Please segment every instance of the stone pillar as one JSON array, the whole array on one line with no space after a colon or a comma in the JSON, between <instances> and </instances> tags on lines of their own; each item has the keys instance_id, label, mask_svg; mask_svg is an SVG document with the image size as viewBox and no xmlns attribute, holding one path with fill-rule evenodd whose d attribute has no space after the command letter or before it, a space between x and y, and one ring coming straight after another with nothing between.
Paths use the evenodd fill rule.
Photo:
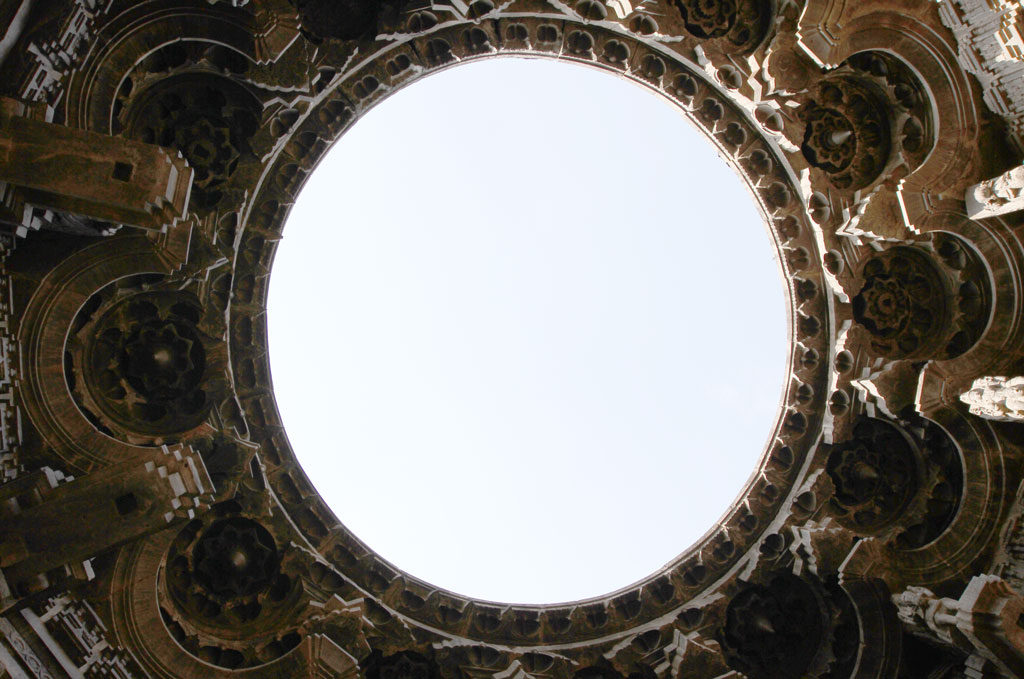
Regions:
<instances>
[{"instance_id":1,"label":"stone pillar","mask_svg":"<svg viewBox=\"0 0 1024 679\"><path fill-rule=\"evenodd\" d=\"M1024 422L1024 377L985 376L975 379L970 390L960 396L960 400L969 405L971 414L987 419L1008 422Z\"/></svg>"}]
</instances>

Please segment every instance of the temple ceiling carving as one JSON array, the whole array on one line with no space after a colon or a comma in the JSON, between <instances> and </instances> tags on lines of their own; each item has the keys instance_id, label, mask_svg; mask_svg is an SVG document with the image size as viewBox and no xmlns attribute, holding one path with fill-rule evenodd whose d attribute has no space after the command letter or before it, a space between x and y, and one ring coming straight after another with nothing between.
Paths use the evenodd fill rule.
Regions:
<instances>
[{"instance_id":1,"label":"temple ceiling carving","mask_svg":"<svg viewBox=\"0 0 1024 679\"><path fill-rule=\"evenodd\" d=\"M324 677L410 679L932 678L1024 676L1024 565L1019 380L1024 364L1020 106L1022 11L1012 3L809 0L340 0L26 0L0 5L0 286L0 677ZM420 580L375 555L321 500L295 458L275 404L268 359L265 298L276 247L301 186L334 141L384 97L442 68L506 54L578 62L642 84L672 102L741 175L765 220L783 271L789 317L788 379L772 435L747 486L721 522L664 569L607 596L553 606L524 606L468 599Z\"/></svg>"}]
</instances>

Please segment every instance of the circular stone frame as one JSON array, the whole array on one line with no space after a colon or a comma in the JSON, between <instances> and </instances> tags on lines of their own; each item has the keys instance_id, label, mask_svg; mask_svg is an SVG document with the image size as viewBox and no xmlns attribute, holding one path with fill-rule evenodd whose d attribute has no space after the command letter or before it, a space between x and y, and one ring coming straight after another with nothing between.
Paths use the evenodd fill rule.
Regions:
<instances>
[{"instance_id":1,"label":"circular stone frame","mask_svg":"<svg viewBox=\"0 0 1024 679\"><path fill-rule=\"evenodd\" d=\"M369 549L339 521L314 490L290 448L267 381L236 389L252 440L261 445L272 489L310 545L359 587L374 594L386 607L425 626L486 641L513 640L526 644L564 644L613 634L686 609L697 596L731 573L748 553L781 527L779 517L796 502L794 482L810 458L819 432L829 415L826 402L830 361L830 308L823 289L822 260L796 178L775 139L700 66L668 50L596 24L566 22L558 27L541 19L524 17L504 25L508 34L528 37L518 42L503 41L485 24L438 25L436 29L376 52L340 77L322 83L322 90L308 109L281 112L277 160L266 164L248 213L237 216L240 228L230 309L231 357L235 375L269 375L266 335L265 299L273 253L291 206L304 180L343 131L382 98L421 77L464 61L504 54L564 59L601 68L657 91L681 109L743 178L766 220L784 275L789 314L790 349L787 384L773 434L756 470L727 515L667 567L634 584L603 596L560 605L507 605L471 599L435 587L397 569Z\"/></svg>"}]
</instances>

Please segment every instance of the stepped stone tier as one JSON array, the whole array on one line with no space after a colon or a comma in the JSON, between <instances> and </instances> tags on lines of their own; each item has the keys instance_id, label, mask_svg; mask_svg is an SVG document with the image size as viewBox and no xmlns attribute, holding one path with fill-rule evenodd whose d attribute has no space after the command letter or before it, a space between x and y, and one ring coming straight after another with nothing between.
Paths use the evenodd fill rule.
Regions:
<instances>
[{"instance_id":1,"label":"stepped stone tier","mask_svg":"<svg viewBox=\"0 0 1024 679\"><path fill-rule=\"evenodd\" d=\"M950 679L1024 676L1024 322L1024 210L1021 136L1024 117L1024 9L1007 0L7 0L0 13L0 678L672 679ZM552 606L480 602L438 588L391 565L365 546L320 499L295 459L275 404L268 367L265 299L275 248L302 184L335 140L385 96L441 68L509 54L572 61L638 82L672 101L742 176L771 231L789 304L789 377L772 435L746 488L721 522L661 570L605 596ZM722 276L739 276L722 252Z\"/></svg>"}]
</instances>

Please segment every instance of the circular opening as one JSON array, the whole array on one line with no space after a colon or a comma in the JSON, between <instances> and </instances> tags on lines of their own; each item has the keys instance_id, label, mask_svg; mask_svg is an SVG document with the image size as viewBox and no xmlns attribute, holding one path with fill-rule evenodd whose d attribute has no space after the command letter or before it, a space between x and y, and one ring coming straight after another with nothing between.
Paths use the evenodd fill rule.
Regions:
<instances>
[{"instance_id":1,"label":"circular opening","mask_svg":"<svg viewBox=\"0 0 1024 679\"><path fill-rule=\"evenodd\" d=\"M788 351L784 292L773 246L749 191L704 136L664 99L619 77L559 62L503 58L459 66L412 85L380 103L339 140L304 187L276 254L269 303L269 329L275 393L291 443L308 476L342 522L379 555L415 576L460 594L507 602L550 603L594 596L628 585L663 566L715 525L755 469L777 415Z\"/></svg>"}]
</instances>

